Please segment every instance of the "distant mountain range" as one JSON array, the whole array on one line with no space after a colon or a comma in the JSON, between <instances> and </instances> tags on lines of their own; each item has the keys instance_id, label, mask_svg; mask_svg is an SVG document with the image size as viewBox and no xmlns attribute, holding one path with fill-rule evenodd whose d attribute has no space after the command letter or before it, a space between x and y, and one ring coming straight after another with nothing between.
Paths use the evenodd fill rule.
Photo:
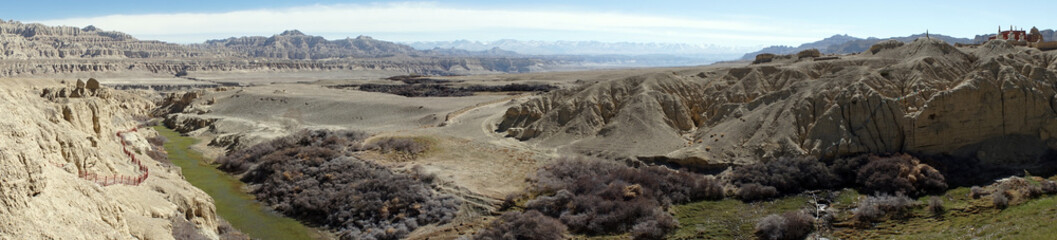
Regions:
<instances>
[{"instance_id":1,"label":"distant mountain range","mask_svg":"<svg viewBox=\"0 0 1057 240\"><path fill-rule=\"evenodd\" d=\"M438 48L445 49L453 48L474 51L481 51L496 48L532 55L660 55L710 55L739 54L752 49L744 47L727 47L715 45L696 45L681 43L647 43L623 42L575 41L525 41L508 39L493 41L473 41L467 40L410 42L406 44L417 49L426 50Z\"/></svg>"},{"instance_id":2,"label":"distant mountain range","mask_svg":"<svg viewBox=\"0 0 1057 240\"><path fill-rule=\"evenodd\" d=\"M593 62L598 61L605 61L614 66L634 66L638 67L657 66L679 66L708 64L713 62L733 59L752 49L751 47L727 47L716 45L698 45L679 43L648 43L626 42L574 41L525 41L508 39L493 41L472 41L468 40L446 41L429 41L411 42L405 43L412 47L420 50L443 51L450 49L456 49L472 51L492 51L501 49L527 55L572 56L580 56Z\"/></svg>"},{"instance_id":3,"label":"distant mountain range","mask_svg":"<svg viewBox=\"0 0 1057 240\"><path fill-rule=\"evenodd\" d=\"M802 44L796 47L790 46L783 46L777 45L764 48L758 51L747 53L742 56L740 60L751 60L757 55L762 53L783 54L794 54L807 49L817 49L826 54L842 54L859 53L867 50L873 45L879 42L892 39L904 42L909 42L921 37L926 37L925 33L901 37L877 38L873 37L865 38L860 38L847 35L836 35L814 42ZM939 39L951 44L958 43L966 44L986 42L994 33L977 35L973 39L965 38L960 38L939 34L928 34L929 37ZM1041 30L1040 31L1046 41L1053 41L1057 40L1057 32L1051 29Z\"/></svg>"},{"instance_id":4,"label":"distant mountain range","mask_svg":"<svg viewBox=\"0 0 1057 240\"><path fill-rule=\"evenodd\" d=\"M867 50L873 45L879 42L893 39L905 42L909 42L920 37L926 37L925 33L902 37L877 38L873 37L867 38L860 38L847 35L836 35L814 42L806 43L796 47L788 46L773 46L762 49L758 51L748 53L741 57L742 60L751 60L757 55L762 53L785 54L794 54L807 49L818 49L824 54L840 54L859 53ZM929 34L929 37L939 39L952 44L957 43L961 43L966 44L975 42L973 39L963 38L959 38L938 34Z\"/></svg>"}]
</instances>

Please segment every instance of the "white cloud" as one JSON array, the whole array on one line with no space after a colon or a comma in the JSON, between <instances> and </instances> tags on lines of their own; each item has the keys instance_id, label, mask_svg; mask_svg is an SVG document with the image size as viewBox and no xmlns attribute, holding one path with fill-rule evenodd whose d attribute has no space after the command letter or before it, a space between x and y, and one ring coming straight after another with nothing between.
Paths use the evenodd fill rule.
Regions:
<instances>
[{"instance_id":1,"label":"white cloud","mask_svg":"<svg viewBox=\"0 0 1057 240\"><path fill-rule=\"evenodd\" d=\"M751 46L777 44L796 44L817 39L835 31L830 29L817 29L809 31L793 30L804 26L793 26L764 19L742 20L726 20L703 17L698 19L619 13L502 9L464 9L434 3L408 2L404 3L353 5L316 5L290 8L245 10L219 13L188 13L121 15L45 20L39 22L50 25L86 26L93 25L103 29L126 32L140 38L187 43L234 36L259 35L267 36L289 29L298 29L307 34L320 35L330 38L354 37L363 34L386 40L403 41L452 40L458 39L491 40L506 38L520 38L526 40L580 40L658 42L672 42L734 46Z\"/></svg>"}]
</instances>

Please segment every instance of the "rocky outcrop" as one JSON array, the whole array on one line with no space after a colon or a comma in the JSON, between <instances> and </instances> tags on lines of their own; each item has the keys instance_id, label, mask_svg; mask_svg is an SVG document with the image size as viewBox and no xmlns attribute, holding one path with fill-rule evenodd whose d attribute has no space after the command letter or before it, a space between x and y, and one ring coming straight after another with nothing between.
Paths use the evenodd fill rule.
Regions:
<instances>
[{"instance_id":1,"label":"rocky outcrop","mask_svg":"<svg viewBox=\"0 0 1057 240\"><path fill-rule=\"evenodd\" d=\"M331 41L318 36L309 36L294 30L270 37L244 37L209 41L203 44L183 45L152 41L142 41L124 33L103 31L91 26L80 29L72 27L57 27L8 21L0 23L0 70L0 77L23 76L35 76L44 74L97 73L150 73L170 76L198 71L284 71L380 70L431 75L537 71L566 63L558 60L501 55L465 56L450 55L440 52L416 50L408 46L374 39L364 36Z\"/></svg>"},{"instance_id":2,"label":"rocky outcrop","mask_svg":"<svg viewBox=\"0 0 1057 240\"><path fill-rule=\"evenodd\" d=\"M881 43L871 51L826 62L800 60L694 72L642 76L599 83L575 92L556 92L508 109L496 130L522 140L557 146L570 143L569 149L587 154L610 143L620 144L614 157L636 157L710 168L757 161L778 156L807 154L827 158L868 153L905 152L926 155L942 155L979 159L985 163L1028 164L1039 159L1045 151L1057 149L1057 101L1057 54L1013 46L1001 41L993 41L976 48L956 48L939 40L922 38L907 44ZM653 146L643 150L634 144L636 140ZM630 119L653 123L640 125L626 124Z\"/></svg>"},{"instance_id":3,"label":"rocky outcrop","mask_svg":"<svg viewBox=\"0 0 1057 240\"><path fill-rule=\"evenodd\" d=\"M91 91L83 88L85 95L74 97L55 93L78 91L76 86L63 86L40 80L28 81L7 79L0 82L0 105L9 116L0 119L0 132L7 136L0 139L0 175L4 176L0 188L0 239L173 239L171 219L180 218L192 223L206 236L217 238L217 219L211 198L182 179L178 168L152 160L143 153L134 153L150 171L150 177L138 185L118 185L102 186L78 176L78 172L89 172L101 175L134 175L139 166L129 161L115 132L137 126L133 116L143 116L153 107L152 103L133 95L101 88ZM144 138L158 133L145 129L121 135L129 142L129 149L146 149L151 147Z\"/></svg>"}]
</instances>

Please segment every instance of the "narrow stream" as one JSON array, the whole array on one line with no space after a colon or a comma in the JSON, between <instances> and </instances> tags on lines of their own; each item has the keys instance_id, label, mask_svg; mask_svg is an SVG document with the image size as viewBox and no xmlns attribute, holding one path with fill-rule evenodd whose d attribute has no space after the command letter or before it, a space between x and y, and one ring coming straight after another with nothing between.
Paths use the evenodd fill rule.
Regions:
<instances>
[{"instance_id":1,"label":"narrow stream","mask_svg":"<svg viewBox=\"0 0 1057 240\"><path fill-rule=\"evenodd\" d=\"M182 168L182 173L188 182L209 194L215 201L217 213L224 219L230 222L232 226L255 239L319 239L323 238L319 232L303 225L298 221L282 216L256 201L253 196L241 191L243 183L234 177L219 170L203 161L204 156L188 148L196 142L194 138L181 136L179 133L162 126L153 128L169 140L163 145L168 152L169 159L176 165Z\"/></svg>"}]
</instances>

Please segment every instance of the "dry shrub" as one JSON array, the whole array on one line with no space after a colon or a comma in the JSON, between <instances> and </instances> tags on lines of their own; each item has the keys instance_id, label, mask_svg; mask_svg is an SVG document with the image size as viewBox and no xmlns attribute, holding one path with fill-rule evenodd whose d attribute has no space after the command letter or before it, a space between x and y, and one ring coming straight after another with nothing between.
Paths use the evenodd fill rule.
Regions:
<instances>
[{"instance_id":1,"label":"dry shrub","mask_svg":"<svg viewBox=\"0 0 1057 240\"><path fill-rule=\"evenodd\" d=\"M474 236L474 239L481 240L542 240L563 239L567 230L565 225L556 219L546 216L539 212L534 210L530 210L525 212L508 212L492 222L483 230Z\"/></svg>"},{"instance_id":2,"label":"dry shrub","mask_svg":"<svg viewBox=\"0 0 1057 240\"><path fill-rule=\"evenodd\" d=\"M880 221L887 216L896 219L901 219L909 216L909 210L917 204L917 202L902 194L893 195L881 194L880 195L870 196L859 202L857 208L852 211L853 215L853 219L860 223L868 223Z\"/></svg>"},{"instance_id":3,"label":"dry shrub","mask_svg":"<svg viewBox=\"0 0 1057 240\"><path fill-rule=\"evenodd\" d=\"M944 206L943 207L943 202L940 198L936 196L931 196L928 201L928 205L927 209L929 213L930 213L934 216L939 216L943 214L946 210Z\"/></svg>"},{"instance_id":4,"label":"dry shrub","mask_svg":"<svg viewBox=\"0 0 1057 240\"><path fill-rule=\"evenodd\" d=\"M755 183L748 183L746 184L741 184L736 192L736 196L740 199L744 201L756 201L770 199L775 197L779 195L778 191L773 187L769 186L765 186Z\"/></svg>"},{"instance_id":5,"label":"dry shrub","mask_svg":"<svg viewBox=\"0 0 1057 240\"><path fill-rule=\"evenodd\" d=\"M201 233L194 224L185 219L182 216L172 217L171 223L172 229L172 235L174 239L199 240L207 240L211 239Z\"/></svg>"},{"instance_id":6,"label":"dry shrub","mask_svg":"<svg viewBox=\"0 0 1057 240\"><path fill-rule=\"evenodd\" d=\"M423 84L401 85L379 84L364 84L359 86L359 90L369 92L377 92L393 94L408 97L449 97L472 96L473 92L445 86L437 84Z\"/></svg>"},{"instance_id":7,"label":"dry shrub","mask_svg":"<svg viewBox=\"0 0 1057 240\"><path fill-rule=\"evenodd\" d=\"M1057 182L1056 182L1049 180L1044 180L1040 182L1040 188L1044 194L1057 194Z\"/></svg>"},{"instance_id":8,"label":"dry shrub","mask_svg":"<svg viewBox=\"0 0 1057 240\"><path fill-rule=\"evenodd\" d=\"M944 176L930 166L920 163L918 159L906 154L885 157L871 156L868 163L858 170L856 181L863 191L869 193L903 194L914 196L919 196L929 194L941 193L947 189Z\"/></svg>"},{"instance_id":9,"label":"dry shrub","mask_svg":"<svg viewBox=\"0 0 1057 240\"><path fill-rule=\"evenodd\" d=\"M223 219L219 219L218 224L218 233L221 240L248 240L251 238L230 225L230 223Z\"/></svg>"},{"instance_id":10,"label":"dry shrub","mask_svg":"<svg viewBox=\"0 0 1057 240\"><path fill-rule=\"evenodd\" d=\"M970 189L970 194L969 196L973 199L977 199L984 195L988 194L987 193L984 189L978 186L972 186Z\"/></svg>"},{"instance_id":11,"label":"dry shrub","mask_svg":"<svg viewBox=\"0 0 1057 240\"><path fill-rule=\"evenodd\" d=\"M722 198L722 189L718 182L711 177L680 171L675 171L659 166L651 166L636 168L598 159L573 159L561 158L543 167L531 178L531 190L541 196L526 203L526 208L539 211L546 215L560 219L572 232L591 235L612 234L631 232L633 236L639 239L658 239L673 230L679 225L672 216L662 210L662 206L693 201Z\"/></svg>"},{"instance_id":12,"label":"dry shrub","mask_svg":"<svg viewBox=\"0 0 1057 240\"><path fill-rule=\"evenodd\" d=\"M419 169L409 174L394 172L380 165L349 156L347 152L360 150L363 133L319 131L303 131L293 135L232 152L220 159L222 169L236 173L243 173L241 180L250 184L257 199L273 207L279 212L306 222L336 230L343 239L398 239L422 225L449 222L454 216L460 203L454 196L435 194L428 183L432 178Z\"/></svg>"},{"instance_id":13,"label":"dry shrub","mask_svg":"<svg viewBox=\"0 0 1057 240\"><path fill-rule=\"evenodd\" d=\"M897 48L904 45L904 43L900 41L896 40L892 39L894 40L888 40L879 42L871 46L869 50L872 54L876 54L884 50Z\"/></svg>"},{"instance_id":14,"label":"dry shrub","mask_svg":"<svg viewBox=\"0 0 1057 240\"><path fill-rule=\"evenodd\" d=\"M171 162L168 158L168 156L164 149L164 145L168 140L164 136L158 135L154 137L150 137L146 138L147 142L151 145L150 149L146 151L146 155L155 160L159 162L164 163L171 165Z\"/></svg>"},{"instance_id":15,"label":"dry shrub","mask_svg":"<svg viewBox=\"0 0 1057 240\"><path fill-rule=\"evenodd\" d=\"M159 162L169 164L171 165L171 161L168 159L168 155L167 154L164 150L164 148L158 147L153 147L145 153L152 159Z\"/></svg>"},{"instance_id":16,"label":"dry shrub","mask_svg":"<svg viewBox=\"0 0 1057 240\"><path fill-rule=\"evenodd\" d=\"M757 54L753 63L753 64L766 63L770 62L774 59L776 55L775 54L767 53Z\"/></svg>"},{"instance_id":17,"label":"dry shrub","mask_svg":"<svg viewBox=\"0 0 1057 240\"><path fill-rule=\"evenodd\" d=\"M386 137L373 142L366 147L368 149L375 149L383 153L399 152L411 156L415 156L429 149L429 144L421 141L418 141L412 138L406 138Z\"/></svg>"},{"instance_id":18,"label":"dry shrub","mask_svg":"<svg viewBox=\"0 0 1057 240\"><path fill-rule=\"evenodd\" d=\"M779 194L793 194L801 192L805 190L820 189L826 189L839 186L839 178L830 171L823 163L811 158L805 157L783 157L776 160L764 163L758 163L744 166L734 169L731 179L731 183L743 187L749 184L758 184L764 186L774 187Z\"/></svg>"},{"instance_id":19,"label":"dry shrub","mask_svg":"<svg viewBox=\"0 0 1057 240\"><path fill-rule=\"evenodd\" d=\"M1009 197L1008 189L1004 186L1000 186L991 194L992 198L992 202L995 207L999 209L1004 209L1009 206Z\"/></svg>"},{"instance_id":20,"label":"dry shrub","mask_svg":"<svg viewBox=\"0 0 1057 240\"><path fill-rule=\"evenodd\" d=\"M796 240L803 239L814 230L814 219L810 216L802 211L791 211L780 215L776 214L769 215L756 224L754 234L758 239L775 240Z\"/></svg>"},{"instance_id":21,"label":"dry shrub","mask_svg":"<svg viewBox=\"0 0 1057 240\"><path fill-rule=\"evenodd\" d=\"M819 57L821 56L821 52L817 49L811 48L813 49L809 49L801 51L797 53L798 59L809 58L814 58Z\"/></svg>"},{"instance_id":22,"label":"dry shrub","mask_svg":"<svg viewBox=\"0 0 1057 240\"><path fill-rule=\"evenodd\" d=\"M164 146L164 143L168 142L168 139L161 135L157 135L157 136L145 138L150 145L158 147L163 146Z\"/></svg>"},{"instance_id":23,"label":"dry shrub","mask_svg":"<svg viewBox=\"0 0 1057 240\"><path fill-rule=\"evenodd\" d=\"M307 146L312 146L328 148L332 150L340 152L351 151L357 151L362 149L362 141L367 137L366 133L355 131L308 130L302 130L288 136L255 145L242 149L229 152L225 155L220 157L216 160L222 170L236 174L241 174L247 171L251 167L255 165L265 156L282 149L289 148Z\"/></svg>"}]
</instances>

